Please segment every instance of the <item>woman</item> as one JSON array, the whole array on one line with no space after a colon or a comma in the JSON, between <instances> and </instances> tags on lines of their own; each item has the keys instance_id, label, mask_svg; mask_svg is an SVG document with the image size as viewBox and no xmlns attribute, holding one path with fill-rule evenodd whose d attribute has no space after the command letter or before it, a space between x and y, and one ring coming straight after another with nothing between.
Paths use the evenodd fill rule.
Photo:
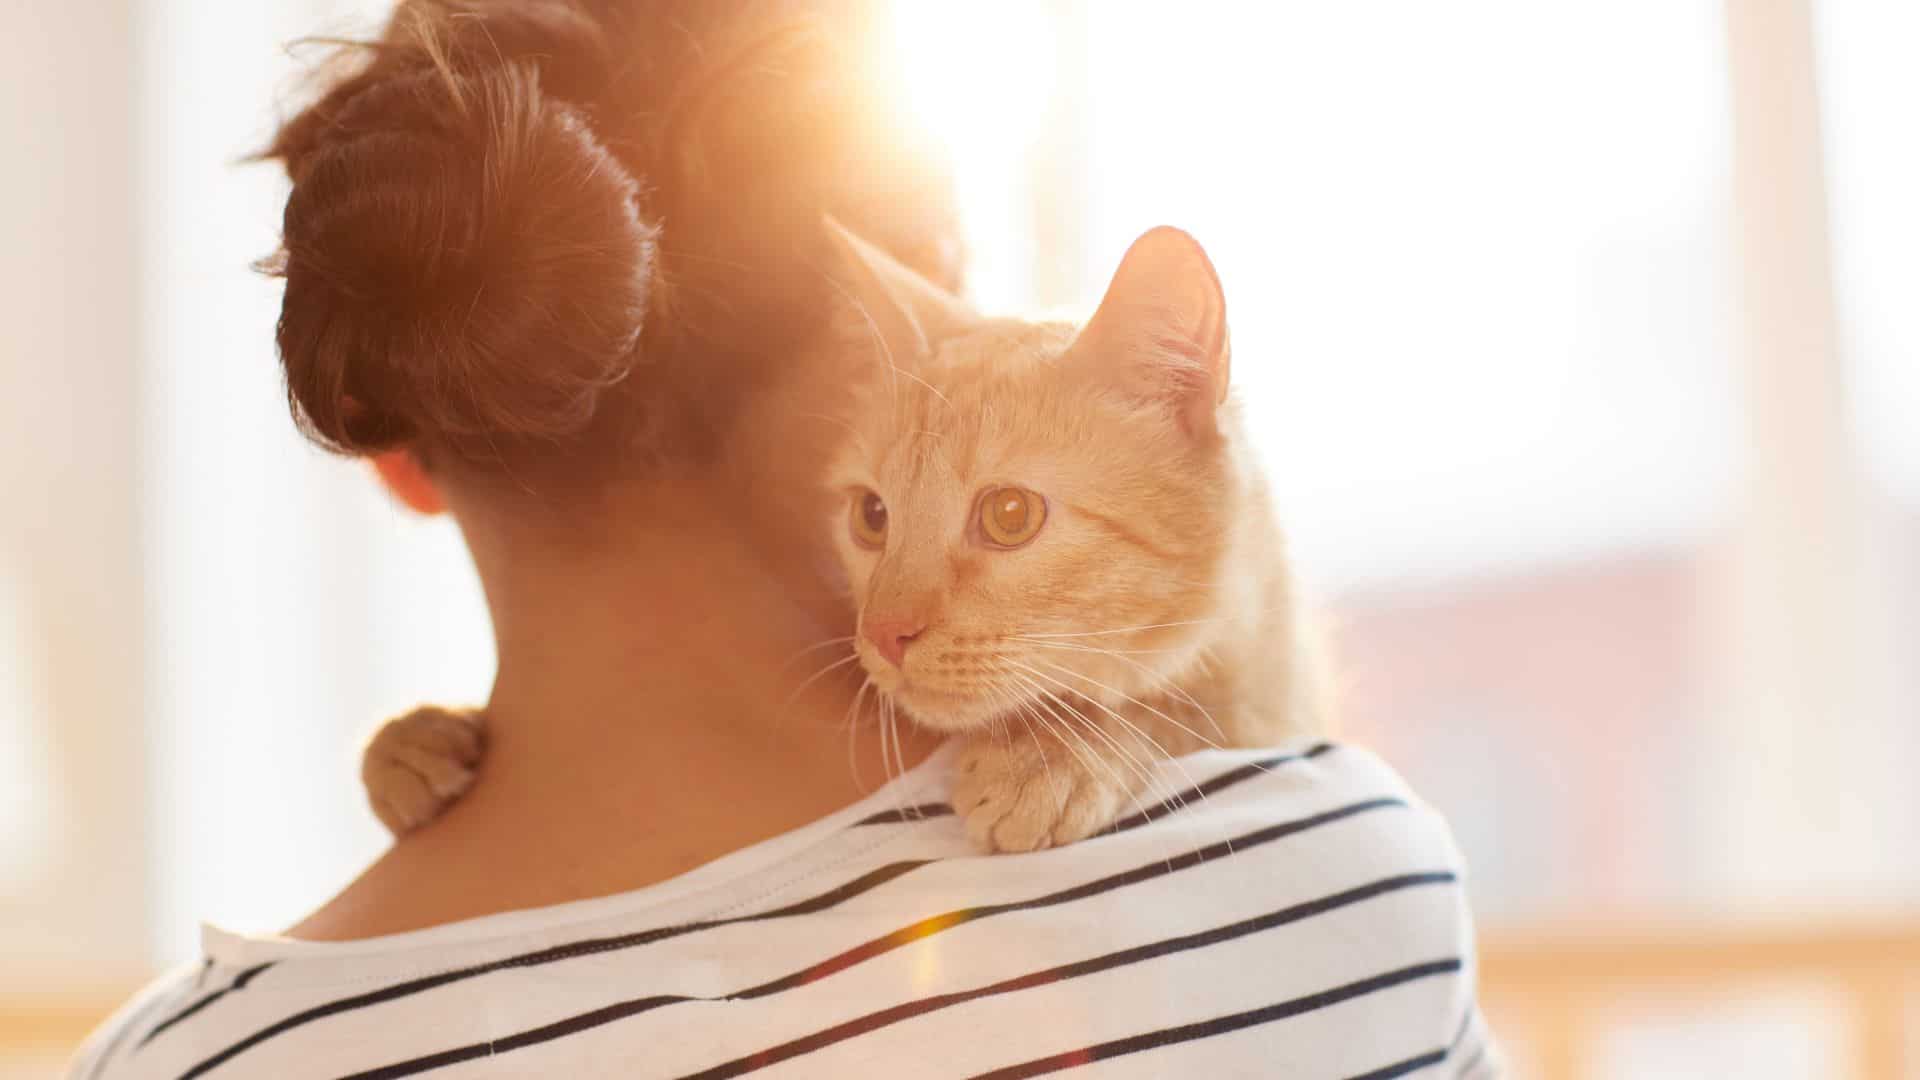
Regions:
<instances>
[{"instance_id":1,"label":"woman","mask_svg":"<svg viewBox=\"0 0 1920 1080\"><path fill-rule=\"evenodd\" d=\"M322 445L375 461L388 487L416 510L454 514L485 585L499 648L484 776L440 821L404 838L342 893L281 938L207 932L205 961L156 982L82 1050L74 1075L94 1077L617 1075L1018 1076L1069 1069L1112 1076L1396 1075L1439 1065L1450 1076L1484 1068L1464 901L1445 829L1360 751L1323 745L1259 754L1203 754L1175 764L1203 788L1098 840L1035 856L978 857L942 808L945 757L925 735L892 746L856 724L849 684L818 678L796 696L808 650L843 639L849 616L830 569L814 472L840 434L852 351L835 347L823 215L828 213L937 283L957 287L957 231L942 176L887 117L858 60L868 20L855 4L608 0L405 0L380 42L348 53L326 93L283 128L270 151L292 177L279 269L288 282L278 337L295 418ZM889 759L909 771L874 792Z\"/></svg>"}]
</instances>

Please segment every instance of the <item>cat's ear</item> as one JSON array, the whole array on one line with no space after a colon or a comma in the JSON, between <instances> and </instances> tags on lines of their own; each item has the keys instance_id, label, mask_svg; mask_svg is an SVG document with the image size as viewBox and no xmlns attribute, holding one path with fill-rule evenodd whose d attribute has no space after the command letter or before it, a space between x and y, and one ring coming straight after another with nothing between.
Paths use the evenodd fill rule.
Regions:
<instances>
[{"instance_id":1,"label":"cat's ear","mask_svg":"<svg viewBox=\"0 0 1920 1080\"><path fill-rule=\"evenodd\" d=\"M930 343L966 330L979 321L979 317L959 298L946 292L881 249L848 230L831 216L823 216L822 223L834 261L831 276L847 301L859 325L878 338L895 364L915 361L930 354Z\"/></svg>"},{"instance_id":2,"label":"cat's ear","mask_svg":"<svg viewBox=\"0 0 1920 1080\"><path fill-rule=\"evenodd\" d=\"M1188 429L1196 434L1216 431L1216 409L1227 397L1231 356L1224 296L1215 270L1200 244L1180 229L1162 226L1145 233L1127 250L1097 310L1078 337L1072 350L1105 381L1116 382L1127 392L1171 406Z\"/></svg>"}]
</instances>

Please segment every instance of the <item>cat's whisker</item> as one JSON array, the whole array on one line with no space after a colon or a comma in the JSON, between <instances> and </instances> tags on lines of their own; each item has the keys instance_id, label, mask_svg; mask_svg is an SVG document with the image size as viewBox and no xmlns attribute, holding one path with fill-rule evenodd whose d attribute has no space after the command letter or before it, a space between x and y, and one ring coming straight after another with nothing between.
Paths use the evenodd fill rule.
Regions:
<instances>
[{"instance_id":1,"label":"cat's whisker","mask_svg":"<svg viewBox=\"0 0 1920 1080\"><path fill-rule=\"evenodd\" d=\"M1047 744L1049 738L1056 743L1061 742L1043 718L1025 702L1019 704L1017 713L1028 733L1029 738L1035 743L1041 758L1043 771L1046 776L1049 789L1057 793L1061 790L1052 773ZM1040 722L1040 729L1046 731L1048 738L1043 738L1033 725L1037 718ZM1072 796L1070 787L1062 798L1063 810L1065 801Z\"/></svg>"},{"instance_id":2,"label":"cat's whisker","mask_svg":"<svg viewBox=\"0 0 1920 1080\"><path fill-rule=\"evenodd\" d=\"M1209 676L1213 674L1212 665L1218 661L1212 647L1208 646L1201 649L1195 656L1195 662L1200 675Z\"/></svg>"},{"instance_id":3,"label":"cat's whisker","mask_svg":"<svg viewBox=\"0 0 1920 1080\"><path fill-rule=\"evenodd\" d=\"M846 724L848 735L848 759L852 776L857 790L865 791L858 763L859 732L861 717L860 710L868 690L874 686L870 675L863 679L848 708Z\"/></svg>"},{"instance_id":4,"label":"cat's whisker","mask_svg":"<svg viewBox=\"0 0 1920 1080\"><path fill-rule=\"evenodd\" d=\"M926 380L910 371L897 367L894 368L896 374L905 376L912 381L917 383L923 387L944 405L950 408L952 407L950 400L939 390ZM888 363L892 363L890 355Z\"/></svg>"},{"instance_id":5,"label":"cat's whisker","mask_svg":"<svg viewBox=\"0 0 1920 1080\"><path fill-rule=\"evenodd\" d=\"M899 377L904 375L925 386L944 403L947 399L923 379L901 368L895 360L892 349L873 314L864 302L836 280L829 277L827 282L858 315L862 321L867 335L875 346L891 377L889 385L889 404L894 420L898 420L900 400Z\"/></svg>"},{"instance_id":6,"label":"cat's whisker","mask_svg":"<svg viewBox=\"0 0 1920 1080\"><path fill-rule=\"evenodd\" d=\"M1227 734L1211 712L1171 677L1127 656L1121 651L1080 644L1059 644L1040 642L1031 642L1036 646L1087 654L1108 656L1127 664L1154 680L1160 689L1177 696L1180 700L1200 713L1221 740L1228 740ZM1195 659L1200 660L1206 655L1204 651Z\"/></svg>"},{"instance_id":7,"label":"cat's whisker","mask_svg":"<svg viewBox=\"0 0 1920 1080\"><path fill-rule=\"evenodd\" d=\"M1200 713L1222 740L1227 739L1227 735L1210 711L1181 686L1173 677L1131 658L1128 654L1180 651L1176 650L1113 650L1084 644L1031 641L1014 638L1037 647L1093 655L1108 656L1127 664L1155 681L1157 688L1171 694ZM1196 665L1203 665L1207 656L1207 651L1203 650L1194 657Z\"/></svg>"},{"instance_id":8,"label":"cat's whisker","mask_svg":"<svg viewBox=\"0 0 1920 1080\"><path fill-rule=\"evenodd\" d=\"M1100 762L1114 782L1125 790L1127 798L1139 816L1145 819L1149 814L1148 803L1142 799L1142 791L1150 798L1156 797L1155 777L1151 770L1130 759L1123 761L1139 779L1138 783L1126 784L1111 765L1081 736L1074 733L1073 725L1057 710L1054 703L1071 708L1058 694L1027 676L1013 672L1013 677L1021 682L1034 696L1035 716L1051 730L1051 726L1040 713L1042 709L1051 714L1071 737L1072 742L1062 737L1063 744L1077 756L1081 753L1074 746L1075 741L1086 747L1086 752ZM1178 805L1182 803L1177 792L1168 790L1168 797L1157 800L1163 805ZM1170 871L1172 866L1172 851L1163 857Z\"/></svg>"},{"instance_id":9,"label":"cat's whisker","mask_svg":"<svg viewBox=\"0 0 1920 1080\"><path fill-rule=\"evenodd\" d=\"M1190 772L1172 755L1143 729L1118 713L1113 711L1112 717L1131 738L1138 740L1151 749L1141 751L1173 765L1187 781L1187 788L1197 787ZM1168 783L1160 802L1182 809L1186 807L1186 799ZM1151 766L1142 764L1140 768L1143 775L1152 780ZM1109 734L1110 740L1124 752L1124 745L1117 736Z\"/></svg>"},{"instance_id":10,"label":"cat's whisker","mask_svg":"<svg viewBox=\"0 0 1920 1080\"><path fill-rule=\"evenodd\" d=\"M1016 661L1011 662L1055 684L1088 702L1101 710L1155 750L1161 758L1170 762L1187 778L1189 788L1199 788L1189 771L1172 755L1146 732L1100 700L1089 696L1058 679ZM1095 726L1095 730L1111 739L1112 735Z\"/></svg>"},{"instance_id":11,"label":"cat's whisker","mask_svg":"<svg viewBox=\"0 0 1920 1080\"><path fill-rule=\"evenodd\" d=\"M1020 718L1027 731L1029 739L1037 745L1049 790L1059 790L1052 773L1045 746L1027 716L1025 703L1006 693L1004 689L990 688L989 692L990 696L1003 697L1014 705L1017 711L1013 714ZM1005 723L1003 715L997 715L995 720L1004 727Z\"/></svg>"},{"instance_id":12,"label":"cat's whisker","mask_svg":"<svg viewBox=\"0 0 1920 1080\"><path fill-rule=\"evenodd\" d=\"M1091 772L1097 771L1094 767L1094 762L1099 760L1096 753L1091 760L1085 756L1064 736L1035 709L1034 715L1068 751L1076 756L1083 766ZM1035 684L1029 679L1016 673L1012 673L1014 678L1023 681L1028 687L1030 692L1037 691L1041 696L1046 693L1045 689ZM1070 724L1056 714L1056 718L1060 719L1061 729L1068 735L1074 735ZM1117 775L1113 773L1112 767L1108 764L1106 768L1109 774L1115 776L1115 783L1119 782ZM1032 707L1030 702L1021 702L1022 709ZM1092 752L1090 745L1087 751Z\"/></svg>"},{"instance_id":13,"label":"cat's whisker","mask_svg":"<svg viewBox=\"0 0 1920 1080\"><path fill-rule=\"evenodd\" d=\"M851 444L859 450L862 455L871 458L871 453L859 429L844 418L824 413L806 411L791 414L797 418L820 420L838 426L848 434Z\"/></svg>"},{"instance_id":14,"label":"cat's whisker","mask_svg":"<svg viewBox=\"0 0 1920 1080\"><path fill-rule=\"evenodd\" d=\"M876 701L877 709L874 730L881 756L882 774L881 785L885 785L889 778L890 763L887 756L887 727L891 706L886 696L882 696Z\"/></svg>"},{"instance_id":15,"label":"cat's whisker","mask_svg":"<svg viewBox=\"0 0 1920 1080\"><path fill-rule=\"evenodd\" d=\"M1150 712L1198 740L1211 749L1223 749L1220 744L1182 723L1166 713L1126 693L1067 667L1044 660L1037 661L1054 670L1081 680L1093 686Z\"/></svg>"},{"instance_id":16,"label":"cat's whisker","mask_svg":"<svg viewBox=\"0 0 1920 1080\"><path fill-rule=\"evenodd\" d=\"M1031 709L1035 719L1091 773L1103 770L1114 785L1122 790L1138 811L1145 814L1146 808L1140 797L1141 790L1151 790L1151 777L1130 760L1122 760L1134 773L1138 781L1130 783L1108 759L1097 751L1063 716L1054 711L1046 699L1055 695L1026 677L1017 675L1039 696L1023 707ZM1043 704L1058 722L1058 727L1048 721L1041 711Z\"/></svg>"},{"instance_id":17,"label":"cat's whisker","mask_svg":"<svg viewBox=\"0 0 1920 1080\"><path fill-rule=\"evenodd\" d=\"M871 676L865 676L855 694L849 710L849 726L857 728L863 719L862 707L867 691L876 689Z\"/></svg>"},{"instance_id":18,"label":"cat's whisker","mask_svg":"<svg viewBox=\"0 0 1920 1080\"><path fill-rule=\"evenodd\" d=\"M1000 736L1000 743L1002 747L1010 751L1011 747L1011 737L1010 730L1004 722L1000 722L1000 718L995 716L995 733Z\"/></svg>"},{"instance_id":19,"label":"cat's whisker","mask_svg":"<svg viewBox=\"0 0 1920 1080\"><path fill-rule=\"evenodd\" d=\"M1115 784L1125 789L1137 800L1135 793L1142 785L1150 785L1151 775L1121 747L1114 748L1122 754L1122 763L1131 769L1140 782L1129 785L1112 763L1103 755L1063 716L1055 712L1061 731L1072 739L1058 736L1069 751L1074 753L1091 772L1095 771L1088 758L1098 763ZM1035 700L1044 703L1051 699L1078 716L1084 725L1111 742L1110 736L1045 687L1024 676L1015 674L1016 678L1022 679L1037 695ZM1077 743L1084 748L1087 756L1083 757L1073 744Z\"/></svg>"},{"instance_id":20,"label":"cat's whisker","mask_svg":"<svg viewBox=\"0 0 1920 1080\"><path fill-rule=\"evenodd\" d=\"M830 673L858 661L858 654L850 651L847 656L829 664L814 673L801 683L782 704L782 715L813 684Z\"/></svg>"},{"instance_id":21,"label":"cat's whisker","mask_svg":"<svg viewBox=\"0 0 1920 1080\"><path fill-rule=\"evenodd\" d=\"M1016 638L1012 639L1026 645L1058 651L1111 657L1128 664L1140 671L1168 684L1174 692L1186 694L1170 676L1162 673L1145 663L1130 658L1136 655L1157 655L1189 651L1185 649L1143 650L1117 650L1089 644L1039 641L1031 641ZM1188 694L1184 699L1196 705ZM1194 653L1196 661L1202 654Z\"/></svg>"},{"instance_id":22,"label":"cat's whisker","mask_svg":"<svg viewBox=\"0 0 1920 1080\"><path fill-rule=\"evenodd\" d=\"M903 777L907 771L904 746L901 729L902 720L899 709L896 705L891 714L890 723L891 728L896 778Z\"/></svg>"},{"instance_id":23,"label":"cat's whisker","mask_svg":"<svg viewBox=\"0 0 1920 1080\"><path fill-rule=\"evenodd\" d=\"M856 638L852 635L844 635L836 637L827 638L804 647L797 651L782 664L782 670L806 655L831 646L851 644Z\"/></svg>"},{"instance_id":24,"label":"cat's whisker","mask_svg":"<svg viewBox=\"0 0 1920 1080\"><path fill-rule=\"evenodd\" d=\"M1050 699L1080 721L1081 726L1103 739L1139 781L1133 787L1144 787L1151 792L1154 776L1151 764L1143 761L1130 751L1100 723L1088 717L1059 694L1035 682L1029 677L1028 682L1043 695L1043 699ZM1066 730L1075 734L1096 758L1102 757L1071 722L1061 716L1061 723ZM1025 668L1044 679L1044 673ZM1070 687L1059 684L1070 693L1075 693ZM1115 783L1122 783L1116 774Z\"/></svg>"},{"instance_id":25,"label":"cat's whisker","mask_svg":"<svg viewBox=\"0 0 1920 1080\"><path fill-rule=\"evenodd\" d=\"M1158 750L1162 756L1179 770L1186 781L1188 789L1198 793L1203 802L1210 801L1211 797L1179 759L1171 755L1146 732L1124 716L1113 710L1107 709L1109 715ZM1184 799L1176 793L1170 801L1184 809L1185 803ZM1226 845L1229 855L1233 854L1234 850L1230 840ZM1088 698L1098 705L1105 706L1096 699ZM1067 674L1078 674L1068 670Z\"/></svg>"},{"instance_id":26,"label":"cat's whisker","mask_svg":"<svg viewBox=\"0 0 1920 1080\"><path fill-rule=\"evenodd\" d=\"M891 743L895 728L897 708L890 699L885 701L880 734L884 783L891 783L895 777Z\"/></svg>"},{"instance_id":27,"label":"cat's whisker","mask_svg":"<svg viewBox=\"0 0 1920 1080\"><path fill-rule=\"evenodd\" d=\"M877 346L888 366L895 369L890 347L887 342L878 322L863 300L854 294L838 281L828 275L825 279L829 286L836 291L852 310L858 314L872 343Z\"/></svg>"},{"instance_id":28,"label":"cat's whisker","mask_svg":"<svg viewBox=\"0 0 1920 1080\"><path fill-rule=\"evenodd\" d=\"M1125 655L1165 655L1189 651L1190 646L1183 646L1153 649L1132 649L1112 650L1076 642L1059 641L1015 635L1009 635L1003 640L1067 651L1083 651Z\"/></svg>"}]
</instances>

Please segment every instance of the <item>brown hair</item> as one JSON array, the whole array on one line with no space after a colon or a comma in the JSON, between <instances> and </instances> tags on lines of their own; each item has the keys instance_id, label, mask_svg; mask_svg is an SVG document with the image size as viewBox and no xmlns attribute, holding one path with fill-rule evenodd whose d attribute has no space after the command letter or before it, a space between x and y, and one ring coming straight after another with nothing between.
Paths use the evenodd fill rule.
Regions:
<instances>
[{"instance_id":1,"label":"brown hair","mask_svg":"<svg viewBox=\"0 0 1920 1080\"><path fill-rule=\"evenodd\" d=\"M830 212L936 281L957 286L959 243L949 190L939 162L915 148L877 104L861 44L872 27L864 4L847 2L724 3L694 0L403 0L379 40L341 48L321 96L282 127L268 150L293 180L273 270L287 279L277 337L295 419L316 443L352 455L408 446L484 464L605 444L596 431L645 456L679 456L722 436L733 403L822 323L830 303L820 216Z\"/></svg>"}]
</instances>

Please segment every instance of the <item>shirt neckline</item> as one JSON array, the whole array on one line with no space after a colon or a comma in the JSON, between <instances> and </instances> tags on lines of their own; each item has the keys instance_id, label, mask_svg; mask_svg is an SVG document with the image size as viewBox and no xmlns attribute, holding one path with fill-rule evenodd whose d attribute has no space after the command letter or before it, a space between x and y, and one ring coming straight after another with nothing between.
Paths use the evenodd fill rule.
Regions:
<instances>
[{"instance_id":1,"label":"shirt neckline","mask_svg":"<svg viewBox=\"0 0 1920 1080\"><path fill-rule=\"evenodd\" d=\"M245 934L204 923L200 924L203 954L219 963L243 966L294 959L338 959L482 942L628 915L638 911L678 905L794 858L856 823L875 814L945 799L942 780L956 744L949 739L919 764L846 807L807 824L721 856L680 875L633 890L558 904L494 913L409 931L344 941L308 941L275 934Z\"/></svg>"}]
</instances>

